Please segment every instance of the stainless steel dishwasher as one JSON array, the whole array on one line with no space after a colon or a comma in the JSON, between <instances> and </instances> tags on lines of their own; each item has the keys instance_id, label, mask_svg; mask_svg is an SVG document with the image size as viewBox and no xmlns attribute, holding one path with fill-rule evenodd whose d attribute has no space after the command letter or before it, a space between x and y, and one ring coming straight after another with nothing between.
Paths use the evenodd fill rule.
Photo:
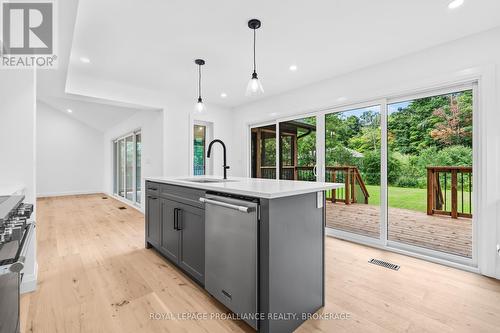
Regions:
<instances>
[{"instance_id":1,"label":"stainless steel dishwasher","mask_svg":"<svg viewBox=\"0 0 500 333\"><path fill-rule=\"evenodd\" d=\"M257 329L257 321L256 317L258 309L257 295L258 267L258 202L238 199L216 195L208 194L203 198L199 198L205 205L205 288L213 296L255 329Z\"/></svg>"}]
</instances>

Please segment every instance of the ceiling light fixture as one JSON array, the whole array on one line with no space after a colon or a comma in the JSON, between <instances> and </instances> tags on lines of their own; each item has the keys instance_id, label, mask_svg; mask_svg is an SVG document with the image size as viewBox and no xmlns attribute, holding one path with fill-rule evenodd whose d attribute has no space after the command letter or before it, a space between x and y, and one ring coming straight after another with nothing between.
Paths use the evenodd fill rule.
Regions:
<instances>
[{"instance_id":1,"label":"ceiling light fixture","mask_svg":"<svg viewBox=\"0 0 500 333\"><path fill-rule=\"evenodd\" d=\"M195 110L199 113L203 113L206 109L201 96L201 81L202 77L201 70L201 66L205 65L205 61L202 59L196 59L194 64L198 65L198 88L199 96L197 101Z\"/></svg>"},{"instance_id":2,"label":"ceiling light fixture","mask_svg":"<svg viewBox=\"0 0 500 333\"><path fill-rule=\"evenodd\" d=\"M453 0L448 4L448 8L451 9L455 9L463 5L464 4L464 0Z\"/></svg>"},{"instance_id":3,"label":"ceiling light fixture","mask_svg":"<svg viewBox=\"0 0 500 333\"><path fill-rule=\"evenodd\" d=\"M90 63L90 59L86 57L80 57L80 61L87 64Z\"/></svg>"},{"instance_id":4,"label":"ceiling light fixture","mask_svg":"<svg viewBox=\"0 0 500 333\"><path fill-rule=\"evenodd\" d=\"M223 92L224 93L221 93L220 97L222 98L226 98L227 96L227 94Z\"/></svg>"},{"instance_id":5,"label":"ceiling light fixture","mask_svg":"<svg viewBox=\"0 0 500 333\"><path fill-rule=\"evenodd\" d=\"M290 71L296 71L298 69L297 65L291 65L289 68Z\"/></svg>"},{"instance_id":6,"label":"ceiling light fixture","mask_svg":"<svg viewBox=\"0 0 500 333\"><path fill-rule=\"evenodd\" d=\"M69 113L70 113L74 112L70 109L67 109L68 114Z\"/></svg>"},{"instance_id":7,"label":"ceiling light fixture","mask_svg":"<svg viewBox=\"0 0 500 333\"><path fill-rule=\"evenodd\" d=\"M255 94L263 93L264 91L261 83L258 78L256 70L256 30L261 27L261 21L257 19L251 19L248 23L248 27L253 30L254 39L253 42L253 71L252 76L247 86L246 95L249 96Z\"/></svg>"}]
</instances>

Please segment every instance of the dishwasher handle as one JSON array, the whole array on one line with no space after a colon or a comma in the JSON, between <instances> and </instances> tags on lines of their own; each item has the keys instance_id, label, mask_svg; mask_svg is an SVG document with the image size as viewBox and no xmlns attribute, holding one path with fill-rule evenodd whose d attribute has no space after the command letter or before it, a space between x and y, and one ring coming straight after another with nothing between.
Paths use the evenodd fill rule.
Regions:
<instances>
[{"instance_id":1,"label":"dishwasher handle","mask_svg":"<svg viewBox=\"0 0 500 333\"><path fill-rule=\"evenodd\" d=\"M201 197L199 199L200 202L207 203L231 209L241 211L239 212L249 213L253 211L255 207L248 207L236 205L231 204Z\"/></svg>"}]
</instances>

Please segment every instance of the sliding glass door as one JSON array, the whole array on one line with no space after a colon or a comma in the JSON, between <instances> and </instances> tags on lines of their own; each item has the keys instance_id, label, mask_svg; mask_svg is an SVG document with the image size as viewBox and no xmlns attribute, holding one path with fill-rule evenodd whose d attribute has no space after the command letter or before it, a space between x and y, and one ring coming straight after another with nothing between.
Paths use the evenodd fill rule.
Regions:
<instances>
[{"instance_id":1,"label":"sliding glass door","mask_svg":"<svg viewBox=\"0 0 500 333\"><path fill-rule=\"evenodd\" d=\"M325 182L343 183L343 188L335 190L327 191L326 199L327 215L327 227L330 228L375 238L380 238L381 186L381 118L380 105L329 113L325 116Z\"/></svg>"},{"instance_id":2,"label":"sliding glass door","mask_svg":"<svg viewBox=\"0 0 500 333\"><path fill-rule=\"evenodd\" d=\"M317 154L316 139L316 116L309 117L280 122L279 125L279 178L287 180L316 181L316 158Z\"/></svg>"},{"instance_id":3,"label":"sliding glass door","mask_svg":"<svg viewBox=\"0 0 500 333\"><path fill-rule=\"evenodd\" d=\"M276 179L276 136L276 125L274 124L251 128L251 177L255 178Z\"/></svg>"},{"instance_id":4,"label":"sliding glass door","mask_svg":"<svg viewBox=\"0 0 500 333\"><path fill-rule=\"evenodd\" d=\"M114 183L113 187L115 195L119 196L133 203L141 204L142 191L141 170L142 138L140 130L115 140L113 143L114 161Z\"/></svg>"},{"instance_id":5,"label":"sliding glass door","mask_svg":"<svg viewBox=\"0 0 500 333\"><path fill-rule=\"evenodd\" d=\"M388 129L387 133L388 147L387 165L388 169L388 240L404 244L472 259L472 223L473 211L472 200L473 142L473 91L468 89L395 102L388 105Z\"/></svg>"},{"instance_id":6,"label":"sliding glass door","mask_svg":"<svg viewBox=\"0 0 500 333\"><path fill-rule=\"evenodd\" d=\"M476 82L454 87L390 99L381 99L376 102L318 112L307 116L276 120L264 126L251 128L251 177L290 180L333 182L343 184L341 188L326 192L326 227L329 234L351 240L403 250L469 265L474 265L476 244L473 239L475 225L473 221L474 211L473 133L474 101Z\"/></svg>"},{"instance_id":7,"label":"sliding glass door","mask_svg":"<svg viewBox=\"0 0 500 333\"><path fill-rule=\"evenodd\" d=\"M312 181L316 181L317 150L316 139L316 117L312 116L292 120L280 121L270 124L251 128L251 177L258 178L291 180ZM279 135L277 135L277 128L279 128Z\"/></svg>"},{"instance_id":8,"label":"sliding glass door","mask_svg":"<svg viewBox=\"0 0 500 333\"><path fill-rule=\"evenodd\" d=\"M136 145L135 144L136 149L135 160L135 181L136 187L135 191L136 195L136 201L139 205L141 203L142 191L141 167L142 155L142 136L140 132L136 132L138 133L135 133Z\"/></svg>"}]
</instances>

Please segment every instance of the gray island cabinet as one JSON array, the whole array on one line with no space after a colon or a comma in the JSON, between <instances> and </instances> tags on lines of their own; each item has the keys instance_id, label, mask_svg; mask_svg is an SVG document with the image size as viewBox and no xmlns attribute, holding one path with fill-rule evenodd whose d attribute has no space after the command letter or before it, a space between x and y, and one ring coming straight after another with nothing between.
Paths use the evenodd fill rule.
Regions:
<instances>
[{"instance_id":1,"label":"gray island cabinet","mask_svg":"<svg viewBox=\"0 0 500 333\"><path fill-rule=\"evenodd\" d=\"M239 178L221 181L206 177L187 178L166 178L159 177L146 179L146 247L155 249L184 272L255 329L260 332L291 332L324 305L324 237L325 215L324 190L342 188L342 184ZM251 228L251 216L255 216L255 228ZM219 202L213 198L222 198ZM242 202L249 205L237 205ZM217 212L222 213L214 217ZM220 287L220 294L216 289Z\"/></svg>"}]
</instances>

